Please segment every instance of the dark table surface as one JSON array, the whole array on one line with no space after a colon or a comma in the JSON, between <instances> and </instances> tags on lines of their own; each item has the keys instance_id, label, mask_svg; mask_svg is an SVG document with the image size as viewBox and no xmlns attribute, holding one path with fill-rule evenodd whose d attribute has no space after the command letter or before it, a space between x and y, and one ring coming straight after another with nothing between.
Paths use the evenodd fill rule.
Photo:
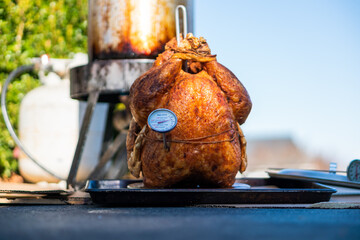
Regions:
<instances>
[{"instance_id":1,"label":"dark table surface","mask_svg":"<svg viewBox=\"0 0 360 240\"><path fill-rule=\"evenodd\" d=\"M317 239L360 239L360 209L300 209L238 208L183 207L141 208L114 208L89 205L35 205L31 206L0 206L0 239L57 239L61 240L70 239L107 239L153 239L157 240L168 239L287 239L293 240L300 239L304 240Z\"/></svg>"}]
</instances>

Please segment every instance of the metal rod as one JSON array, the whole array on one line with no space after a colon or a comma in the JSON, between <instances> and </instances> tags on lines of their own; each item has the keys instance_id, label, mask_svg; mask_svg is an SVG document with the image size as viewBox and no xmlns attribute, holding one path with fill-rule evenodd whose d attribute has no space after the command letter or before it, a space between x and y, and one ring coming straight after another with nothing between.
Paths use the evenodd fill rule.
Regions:
<instances>
[{"instance_id":1,"label":"metal rod","mask_svg":"<svg viewBox=\"0 0 360 240\"><path fill-rule=\"evenodd\" d=\"M71 167L68 177L67 182L67 186L69 189L69 186L75 187L74 185L76 181L75 181L77 173L81 158L82 153L86 140L88 131L91 121L94 110L99 97L100 90L90 92L88 99L86 110L83 119L80 131L79 137L76 148Z\"/></svg>"},{"instance_id":2,"label":"metal rod","mask_svg":"<svg viewBox=\"0 0 360 240\"><path fill-rule=\"evenodd\" d=\"M166 137L165 133L161 134L163 135L163 139L164 149L169 150L169 146L168 146L166 141Z\"/></svg>"},{"instance_id":3,"label":"metal rod","mask_svg":"<svg viewBox=\"0 0 360 240\"><path fill-rule=\"evenodd\" d=\"M324 170L308 169L297 169L300 170L310 171L325 172L331 172L328 170ZM289 168L267 168L270 170L284 170ZM348 172L346 171L337 170L334 172L344 173Z\"/></svg>"},{"instance_id":4,"label":"metal rod","mask_svg":"<svg viewBox=\"0 0 360 240\"><path fill-rule=\"evenodd\" d=\"M176 36L178 47L179 45L181 40L180 39L180 25L179 10L181 10L183 15L183 38L185 38L187 34L187 20L186 7L183 5L178 5L176 8L175 12L175 16L176 32Z\"/></svg>"}]
</instances>

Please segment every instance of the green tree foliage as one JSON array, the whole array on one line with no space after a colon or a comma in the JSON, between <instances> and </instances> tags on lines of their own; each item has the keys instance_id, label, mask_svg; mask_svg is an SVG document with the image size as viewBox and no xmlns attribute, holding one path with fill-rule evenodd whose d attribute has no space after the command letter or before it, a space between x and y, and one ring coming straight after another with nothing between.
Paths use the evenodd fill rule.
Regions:
<instances>
[{"instance_id":1,"label":"green tree foliage","mask_svg":"<svg viewBox=\"0 0 360 240\"><path fill-rule=\"evenodd\" d=\"M22 65L29 64L31 58L38 57L43 54L47 53L54 58L71 58L76 52L86 52L87 37L86 33L87 25L87 0L61 0L57 1L35 0L0 0L0 82L2 86L10 72ZM11 122L16 130L18 125L19 105L22 99L27 92L40 85L36 73L29 73L21 76L9 86L7 97L7 107ZM15 145L7 130L1 115L0 124L0 177L8 177L13 172L17 172L17 162L12 153Z\"/></svg>"}]
</instances>

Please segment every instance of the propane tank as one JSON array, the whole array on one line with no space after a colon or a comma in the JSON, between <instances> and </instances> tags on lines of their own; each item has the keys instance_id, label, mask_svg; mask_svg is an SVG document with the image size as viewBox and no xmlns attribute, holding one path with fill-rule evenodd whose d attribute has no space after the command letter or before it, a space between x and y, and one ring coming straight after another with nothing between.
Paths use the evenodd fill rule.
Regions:
<instances>
[{"instance_id":1,"label":"propane tank","mask_svg":"<svg viewBox=\"0 0 360 240\"><path fill-rule=\"evenodd\" d=\"M71 166L78 138L80 126L86 107L86 103L71 99L69 95L69 78L61 79L56 73L52 72L46 75L41 72L39 74L43 85L31 91L25 96L20 105L19 128L19 137L25 147L36 160L47 169L62 178L66 179ZM99 160L106 120L108 104L104 103L99 103L96 107L91 123L88 134L88 139L85 145L80 166L77 176L78 181L85 180ZM27 181L34 182L46 181L49 182L58 182L60 181L40 168L35 164L23 153L19 156L19 169L21 174ZM52 59L51 61L60 64L69 65L69 61Z\"/></svg>"}]
</instances>

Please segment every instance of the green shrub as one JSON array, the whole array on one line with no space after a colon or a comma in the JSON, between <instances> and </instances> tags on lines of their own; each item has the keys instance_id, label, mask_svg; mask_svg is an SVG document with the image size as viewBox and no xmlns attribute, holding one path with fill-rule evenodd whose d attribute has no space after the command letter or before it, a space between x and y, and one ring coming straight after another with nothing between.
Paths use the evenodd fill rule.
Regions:
<instances>
[{"instance_id":1,"label":"green shrub","mask_svg":"<svg viewBox=\"0 0 360 240\"><path fill-rule=\"evenodd\" d=\"M46 52L49 56L54 58L71 58L76 52L86 52L87 46L87 0L61 0L57 1L35 0L0 0L0 82L2 86L10 72L20 66L25 64L29 64L29 60L34 57L38 57ZM40 85L35 72L23 75L9 86L7 97L7 108L11 121L16 131L18 123L19 104L26 93L32 89ZM0 124L0 177L9 177L12 172L17 172L17 162L12 153L15 146L15 144L7 130L1 115Z\"/></svg>"}]
</instances>

